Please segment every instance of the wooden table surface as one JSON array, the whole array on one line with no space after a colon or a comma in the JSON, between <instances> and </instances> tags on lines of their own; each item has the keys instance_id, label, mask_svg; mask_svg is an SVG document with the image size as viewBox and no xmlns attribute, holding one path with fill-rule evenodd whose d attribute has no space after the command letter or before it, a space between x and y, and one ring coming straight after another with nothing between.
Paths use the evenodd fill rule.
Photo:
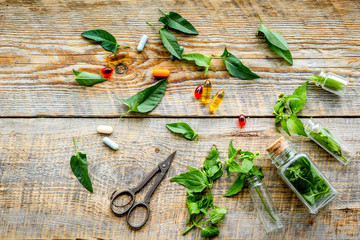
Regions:
<instances>
[{"instance_id":1,"label":"wooden table surface","mask_svg":"<svg viewBox=\"0 0 360 240\"><path fill-rule=\"evenodd\" d=\"M265 181L282 218L284 228L271 234L265 233L247 190L231 198L222 197L235 178L222 177L214 185L214 201L217 206L228 208L228 213L219 227L219 239L359 239L360 215L359 160L360 142L360 71L360 2L356 0L257 1L217 0L192 1L44 0L0 0L0 239L76 238L127 239L200 239L200 230L193 230L183 237L180 233L187 228L186 189L168 179L187 170L187 164L199 168L213 145L218 147L223 162L226 157L229 141L233 139L235 147L259 152L266 157L255 162L263 166ZM326 125L358 151L355 160L345 168L308 138L297 136L288 138L300 150L309 154L339 192L339 196L316 215L311 215L280 178L265 151L266 146L284 133L278 133L273 126L272 108L279 93L291 94L295 88L304 82L304 77L323 70L334 72L348 78L350 82L345 97L338 97L312 84L308 88L308 100L299 115L305 121L312 117ZM145 21L161 26L157 21L161 14L158 7L166 11L176 11L189 20L199 31L199 35L193 36L175 33L179 43L186 48L184 53L221 54L225 46L262 78L254 80L241 80L230 76L218 57L211 62L216 72L209 71L207 78L203 77L201 68L184 61L171 61L156 32ZM151 215L146 225L139 231L130 230L124 218L115 217L109 209L109 198L114 189L132 187L160 161L176 149L177 153L170 169L151 199ZM115 36L119 43L131 46L127 70L106 82L90 87L82 86L72 80L72 69L84 69L98 71L106 64L105 59L109 53L100 46L82 38L81 32L97 28L106 29ZM126 98L156 82L151 75L154 68L168 68L171 72L165 96L155 110L148 114L131 114L122 119L117 118L128 109L115 98ZM290 66L267 48L265 41L254 36L259 24L258 12L268 27L281 33L287 40L294 59L294 65ZM69 161L74 151L72 136L77 138L79 150L88 153L89 172L94 188L93 195L85 190L71 172ZM213 82L213 91L224 89L225 97L217 112L211 115L193 96L193 91L206 78ZM202 134L196 142L188 141L166 130L165 123L185 121ZM95 131L98 124L112 125L116 131L110 137L119 144L119 151L113 151L102 144L102 136ZM136 47L142 34L146 34L150 37L143 52L137 54ZM248 118L246 128L237 128L237 117L243 112ZM145 190L137 198L144 197Z\"/></svg>"}]
</instances>

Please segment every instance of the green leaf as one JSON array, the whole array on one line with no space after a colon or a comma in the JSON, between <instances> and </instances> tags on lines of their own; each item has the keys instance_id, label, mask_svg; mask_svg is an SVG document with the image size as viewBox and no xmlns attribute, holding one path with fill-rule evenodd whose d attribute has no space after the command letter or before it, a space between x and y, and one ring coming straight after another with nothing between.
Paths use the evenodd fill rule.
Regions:
<instances>
[{"instance_id":1,"label":"green leaf","mask_svg":"<svg viewBox=\"0 0 360 240\"><path fill-rule=\"evenodd\" d=\"M234 147L233 145L233 141L231 140L229 144L228 153L228 158L230 159L234 159L236 157L237 151Z\"/></svg>"},{"instance_id":2,"label":"green leaf","mask_svg":"<svg viewBox=\"0 0 360 240\"><path fill-rule=\"evenodd\" d=\"M80 84L86 86L92 86L92 85L106 81L108 80L100 75L96 74L87 72L83 72L77 71L73 69L73 72L75 76L75 80Z\"/></svg>"},{"instance_id":3,"label":"green leaf","mask_svg":"<svg viewBox=\"0 0 360 240\"><path fill-rule=\"evenodd\" d=\"M196 141L198 136L198 135L187 123L181 122L177 122L179 123L174 123L166 124L166 127L171 131L175 133L177 133L181 134L186 138L190 140Z\"/></svg>"},{"instance_id":4,"label":"green leaf","mask_svg":"<svg viewBox=\"0 0 360 240\"><path fill-rule=\"evenodd\" d=\"M246 182L246 179L247 175L245 174L240 174L238 177L231 186L227 192L227 193L222 196L227 197L228 197L236 194L242 190Z\"/></svg>"},{"instance_id":5,"label":"green leaf","mask_svg":"<svg viewBox=\"0 0 360 240\"><path fill-rule=\"evenodd\" d=\"M250 172L251 174L251 175L260 177L261 180L264 176L262 172L261 173L261 168L259 169L258 167L254 166L253 167Z\"/></svg>"},{"instance_id":6,"label":"green leaf","mask_svg":"<svg viewBox=\"0 0 360 240\"><path fill-rule=\"evenodd\" d=\"M207 176L208 177L213 181L220 177L223 173L222 167L220 159L219 153L215 146L213 146L209 154L205 160L204 163L204 167L203 167Z\"/></svg>"},{"instance_id":7,"label":"green leaf","mask_svg":"<svg viewBox=\"0 0 360 240\"><path fill-rule=\"evenodd\" d=\"M93 190L91 180L88 174L88 165L86 155L86 153L84 153L77 151L76 143L75 142L75 138L73 138L74 143L76 150L76 154L71 157L70 164L72 171L79 181L86 189L92 193L93 193Z\"/></svg>"},{"instance_id":8,"label":"green leaf","mask_svg":"<svg viewBox=\"0 0 360 240\"><path fill-rule=\"evenodd\" d=\"M181 59L181 52L180 47L174 35L168 31L164 28L163 28L159 30L159 33L161 37L163 44L168 51L177 58L180 59Z\"/></svg>"},{"instance_id":9,"label":"green leaf","mask_svg":"<svg viewBox=\"0 0 360 240\"><path fill-rule=\"evenodd\" d=\"M227 51L226 46L221 57L229 73L233 76L242 79L252 80L253 79L259 78L261 77L254 73L248 68L244 65L242 63L238 58L229 52Z\"/></svg>"},{"instance_id":10,"label":"green leaf","mask_svg":"<svg viewBox=\"0 0 360 240\"><path fill-rule=\"evenodd\" d=\"M288 50L284 50L279 48L274 45L273 45L268 41L266 41L270 50L276 53L283 58L292 66L293 64L293 59L290 51Z\"/></svg>"},{"instance_id":11,"label":"green leaf","mask_svg":"<svg viewBox=\"0 0 360 240\"><path fill-rule=\"evenodd\" d=\"M112 35L108 32L104 30L100 29L95 29L97 30L91 30L83 32L81 35L86 38L89 39L93 40L99 43L104 49L113 52L115 55L117 50L121 45L118 44L114 36ZM124 47L129 47L127 46L121 46Z\"/></svg>"},{"instance_id":12,"label":"green leaf","mask_svg":"<svg viewBox=\"0 0 360 240\"><path fill-rule=\"evenodd\" d=\"M212 211L210 212L209 216L210 216L209 220L210 220L212 224L216 224L220 222L226 214L227 213L227 209L225 208L221 208L214 206Z\"/></svg>"},{"instance_id":13,"label":"green leaf","mask_svg":"<svg viewBox=\"0 0 360 240\"><path fill-rule=\"evenodd\" d=\"M230 170L232 172L243 173L247 174L252 168L254 165L253 161L248 159L243 159L241 166L238 165L235 161L231 163L229 171ZM236 164L236 165L234 164L235 162Z\"/></svg>"},{"instance_id":14,"label":"green leaf","mask_svg":"<svg viewBox=\"0 0 360 240\"><path fill-rule=\"evenodd\" d=\"M214 236L219 234L219 230L216 226L212 225L209 226L205 228L202 228L201 235L201 237L206 238L204 237L209 237Z\"/></svg>"},{"instance_id":15,"label":"green leaf","mask_svg":"<svg viewBox=\"0 0 360 240\"><path fill-rule=\"evenodd\" d=\"M176 176L170 179L170 181L179 183L180 184L186 187L193 192L202 192L209 184L206 175L202 172L198 170L193 169L192 171L183 173Z\"/></svg>"},{"instance_id":16,"label":"green leaf","mask_svg":"<svg viewBox=\"0 0 360 240\"><path fill-rule=\"evenodd\" d=\"M180 56L183 57L181 58L190 61L195 61L195 64L198 66L205 67L204 75L205 77L208 71L209 67L214 71L216 71L211 67L210 63L212 59L212 57L208 57L204 55L197 53L191 53L193 54L188 54Z\"/></svg>"},{"instance_id":17,"label":"green leaf","mask_svg":"<svg viewBox=\"0 0 360 240\"><path fill-rule=\"evenodd\" d=\"M307 97L307 88L308 82L306 82L300 86L294 91L293 95L291 95L287 97L290 98L291 96L295 97L294 98L289 100L289 106L291 110L293 113L297 113L302 109L304 104L305 104ZM294 99L296 97L301 98L299 99Z\"/></svg>"},{"instance_id":18,"label":"green leaf","mask_svg":"<svg viewBox=\"0 0 360 240\"><path fill-rule=\"evenodd\" d=\"M297 118L296 114L291 114L289 119L287 121L287 125L288 129L289 129L293 132L299 135L301 135L307 137L307 135L305 131L303 123Z\"/></svg>"},{"instance_id":19,"label":"green leaf","mask_svg":"<svg viewBox=\"0 0 360 240\"><path fill-rule=\"evenodd\" d=\"M167 79L165 79L160 81L156 84L148 88L147 88L140 92L127 99L117 99L122 102L129 107L129 108L128 112L122 115L121 117L125 116L127 113L132 112L136 112L145 113L151 111L158 105L165 93L166 88L167 84Z\"/></svg>"},{"instance_id":20,"label":"green leaf","mask_svg":"<svg viewBox=\"0 0 360 240\"><path fill-rule=\"evenodd\" d=\"M265 25L261 24L258 30L264 34L267 40L268 41L273 45L278 48L282 50L289 50L288 45L284 37L282 37L279 33L269 29Z\"/></svg>"},{"instance_id":21,"label":"green leaf","mask_svg":"<svg viewBox=\"0 0 360 240\"><path fill-rule=\"evenodd\" d=\"M167 26L171 28L182 32L188 34L196 35L199 33L198 32L192 24L185 19L179 14L175 12L169 12L168 14L164 13L161 9L159 9L165 16L159 18L159 21L164 23Z\"/></svg>"},{"instance_id":22,"label":"green leaf","mask_svg":"<svg viewBox=\"0 0 360 240\"><path fill-rule=\"evenodd\" d=\"M288 129L287 122L286 123L285 119L281 119L280 122L281 125L285 132L290 136L291 136L291 135Z\"/></svg>"}]
</instances>

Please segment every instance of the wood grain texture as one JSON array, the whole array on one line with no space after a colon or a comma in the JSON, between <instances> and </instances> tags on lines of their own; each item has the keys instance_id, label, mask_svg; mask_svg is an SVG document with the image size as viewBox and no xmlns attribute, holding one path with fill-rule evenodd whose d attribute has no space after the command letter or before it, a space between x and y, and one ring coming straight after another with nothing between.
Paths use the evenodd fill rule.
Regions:
<instances>
[{"instance_id":1,"label":"wood grain texture","mask_svg":"<svg viewBox=\"0 0 360 240\"><path fill-rule=\"evenodd\" d=\"M224 101L216 116L237 116L242 112L250 116L270 116L274 102L280 92L290 93L303 82L305 77L323 70L340 74L349 79L350 83L345 97L339 98L313 85L309 87L309 100L302 113L303 116L320 116L324 114L331 116L359 116L360 69L360 31L359 2L354 0L344 1L337 0L315 1L310 0L299 3L288 1L219 1L215 0L199 1L97 1L93 0L83 1L28 0L24 1L0 1L1 34L0 46L0 116L69 116L115 117L126 111L126 106L118 103L115 97L126 98L154 83L151 71L155 68L167 68L171 70L167 92L159 106L147 116L211 116L207 108L194 101L193 92L196 86L203 83L204 79L209 79L213 82L213 93L222 88L226 93ZM188 62L172 61L168 59L169 54L162 45L158 33L144 22L150 21L161 27L157 21L161 14L156 7L169 11L177 11L190 20L199 31L199 36L189 36L176 32L177 39L185 48L185 53L198 52L206 55L221 54L225 46L262 78L254 81L245 81L231 77L226 71L220 59L214 59L212 63L217 72L209 72L206 78L202 77L202 69ZM97 28L106 29L116 36L119 43L131 46L130 57L126 63L127 71L123 74L115 75L110 81L91 87L84 87L65 79L72 78L71 69L88 69L99 72L106 63L105 58L109 53L100 46L84 39L80 35L82 31ZM255 33L259 25L256 13L260 14L268 27L281 33L287 40L294 58L294 66L291 67L269 50L264 40L256 37ZM150 39L142 53L137 53L135 48L142 34L147 34Z\"/></svg>"},{"instance_id":2,"label":"wood grain texture","mask_svg":"<svg viewBox=\"0 0 360 240\"><path fill-rule=\"evenodd\" d=\"M236 127L237 119L150 118L136 119L76 119L72 118L60 119L41 118L35 119L1 119L0 133L0 238L33 238L85 238L140 239L200 239L200 231L194 230L181 237L188 214L185 204L186 194L184 187L169 181L170 178L186 170L188 165L199 168L202 164L212 145L216 145L220 152L222 162L227 155L228 142L232 139L236 147L252 151L259 151L265 158L256 162L264 167L265 181L283 220L284 228L276 233L265 234L249 194L247 190L231 198L221 198L235 178L221 177L214 185L214 200L217 206L228 208L228 213L223 222L219 224L220 232L219 239L353 239L359 239L360 193L358 184L360 180L359 172L360 168L359 153L360 120L355 118L317 119L350 144L354 145L357 155L356 160L345 167L308 139L297 136L290 139L298 149L307 153L330 180L339 192L339 196L330 204L316 215L311 215L278 176L275 168L265 153L266 146L279 136L272 125L274 119L262 118L249 118L246 127L241 129ZM170 169L151 199L151 213L149 221L140 231L129 230L124 218L114 217L109 208L109 198L114 189L120 189L134 186L147 173L174 150L178 151ZM94 193L90 194L79 183L72 173L69 164L69 160L74 151L72 136L76 137L79 150L88 153L89 173L93 183ZM187 121L196 131L204 133L196 142L189 141L166 130L165 123ZM119 144L119 151L113 151L101 143L102 136L96 133L97 124L107 124L114 127L114 132L110 137ZM137 198L141 199L147 191L142 191Z\"/></svg>"}]
</instances>

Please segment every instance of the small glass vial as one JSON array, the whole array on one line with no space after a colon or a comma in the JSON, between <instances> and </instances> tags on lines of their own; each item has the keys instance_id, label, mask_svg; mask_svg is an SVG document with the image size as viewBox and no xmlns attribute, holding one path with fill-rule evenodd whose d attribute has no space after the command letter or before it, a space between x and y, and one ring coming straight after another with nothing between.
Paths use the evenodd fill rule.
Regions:
<instances>
[{"instance_id":1,"label":"small glass vial","mask_svg":"<svg viewBox=\"0 0 360 240\"><path fill-rule=\"evenodd\" d=\"M333 73L321 71L321 72L318 76L314 75L313 77L309 78L314 81L317 86L319 86L320 85L323 89L340 96L344 95L345 88L346 88L348 84L348 80L340 76Z\"/></svg>"},{"instance_id":2,"label":"small glass vial","mask_svg":"<svg viewBox=\"0 0 360 240\"><path fill-rule=\"evenodd\" d=\"M249 186L248 188L256 209L261 220L267 233L274 231L283 227L283 225L281 221L277 211L274 205L271 197L268 191L266 186L258 176L253 176L247 179Z\"/></svg>"},{"instance_id":3,"label":"small glass vial","mask_svg":"<svg viewBox=\"0 0 360 240\"><path fill-rule=\"evenodd\" d=\"M331 133L328 129L324 128L324 126L319 123L314 122L311 118L304 126L307 134L310 138L330 154L343 164L346 165L353 159L356 153L352 148L336 136Z\"/></svg>"},{"instance_id":4,"label":"small glass vial","mask_svg":"<svg viewBox=\"0 0 360 240\"><path fill-rule=\"evenodd\" d=\"M284 137L281 137L272 144L266 149L273 161L272 162L278 169L278 173L283 180L293 191L304 205L306 206L310 213L315 214L322 208L332 201L338 194L338 193L328 180L321 172L310 158L305 154L301 152L297 152L293 147L288 144Z\"/></svg>"}]
</instances>

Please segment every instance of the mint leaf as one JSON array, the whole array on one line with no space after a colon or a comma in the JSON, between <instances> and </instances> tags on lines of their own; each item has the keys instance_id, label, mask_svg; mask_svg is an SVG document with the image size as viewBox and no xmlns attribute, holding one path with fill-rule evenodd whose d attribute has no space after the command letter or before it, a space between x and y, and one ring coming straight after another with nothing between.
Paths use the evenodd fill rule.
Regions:
<instances>
[{"instance_id":1,"label":"mint leaf","mask_svg":"<svg viewBox=\"0 0 360 240\"><path fill-rule=\"evenodd\" d=\"M198 170L193 169L192 171L183 173L176 176L170 179L171 182L176 182L184 186L193 192L202 192L209 184L206 175L202 172Z\"/></svg>"},{"instance_id":2,"label":"mint leaf","mask_svg":"<svg viewBox=\"0 0 360 240\"><path fill-rule=\"evenodd\" d=\"M289 102L289 106L292 112L294 113L298 113L302 108L306 101L307 97L307 88L308 82L305 82L305 83L297 88L292 95L288 96L287 99ZM292 99L288 100L290 99L288 98L293 97ZM297 97L298 99L295 98Z\"/></svg>"},{"instance_id":3,"label":"mint leaf","mask_svg":"<svg viewBox=\"0 0 360 240\"><path fill-rule=\"evenodd\" d=\"M216 71L211 67L210 63L212 59L212 57L208 57L204 55L197 53L191 53L193 54L188 54L180 56L183 57L181 58L190 61L195 61L195 64L198 66L205 67L204 75L205 77L208 71L209 67L214 71Z\"/></svg>"},{"instance_id":4,"label":"mint leaf","mask_svg":"<svg viewBox=\"0 0 360 240\"><path fill-rule=\"evenodd\" d=\"M227 211L227 209L225 208L221 208L214 206L213 205L213 210L210 212L209 217L210 215L209 221L210 219L211 223L216 224L221 221L222 221L223 217L226 215Z\"/></svg>"},{"instance_id":5,"label":"mint leaf","mask_svg":"<svg viewBox=\"0 0 360 240\"><path fill-rule=\"evenodd\" d=\"M163 28L159 30L159 33L161 37L162 42L166 49L174 56L179 59L181 59L181 52L180 47L175 37L172 33L168 31L164 28Z\"/></svg>"},{"instance_id":6,"label":"mint leaf","mask_svg":"<svg viewBox=\"0 0 360 240\"><path fill-rule=\"evenodd\" d=\"M214 181L216 179L212 179L213 176L221 170L221 175L219 176L217 176L217 178L221 176L222 174L222 167L221 165L219 153L215 146L213 146L209 154L205 160L203 169L205 170L206 175Z\"/></svg>"},{"instance_id":7,"label":"mint leaf","mask_svg":"<svg viewBox=\"0 0 360 240\"><path fill-rule=\"evenodd\" d=\"M120 117L120 118L126 115L127 113L132 112L136 112L145 113L151 111L158 105L165 93L166 88L167 84L167 79L164 79L153 86L149 87L127 99L117 99L129 107L129 110L124 114Z\"/></svg>"},{"instance_id":8,"label":"mint leaf","mask_svg":"<svg viewBox=\"0 0 360 240\"><path fill-rule=\"evenodd\" d=\"M80 84L86 86L92 86L92 85L106 81L108 80L100 75L96 74L87 72L83 72L77 71L73 69L73 72L75 76L75 80Z\"/></svg>"},{"instance_id":9,"label":"mint leaf","mask_svg":"<svg viewBox=\"0 0 360 240\"><path fill-rule=\"evenodd\" d=\"M293 132L299 135L301 135L307 137L307 135L305 131L303 123L299 120L295 114L291 114L289 119L287 121L287 127Z\"/></svg>"},{"instance_id":10,"label":"mint leaf","mask_svg":"<svg viewBox=\"0 0 360 240\"><path fill-rule=\"evenodd\" d=\"M75 144L75 139L73 136L74 145L76 150L76 154L71 157L70 162L70 166L74 174L78 179L81 184L89 191L93 194L93 190L91 180L89 177L88 172L88 165L86 155L86 153L84 153L77 151L76 142Z\"/></svg>"},{"instance_id":11,"label":"mint leaf","mask_svg":"<svg viewBox=\"0 0 360 240\"><path fill-rule=\"evenodd\" d=\"M197 140L198 135L187 123L181 122L177 122L179 123L174 123L166 124L166 127L172 132L181 134L186 138L190 140L195 141Z\"/></svg>"},{"instance_id":12,"label":"mint leaf","mask_svg":"<svg viewBox=\"0 0 360 240\"><path fill-rule=\"evenodd\" d=\"M201 237L206 238L204 237L209 237L217 235L220 233L219 230L216 226L212 225L209 226L205 228L202 228L201 235Z\"/></svg>"},{"instance_id":13,"label":"mint leaf","mask_svg":"<svg viewBox=\"0 0 360 240\"><path fill-rule=\"evenodd\" d=\"M228 190L226 194L222 195L225 197L228 197L236 194L242 190L246 182L246 179L247 175L245 174L240 174L238 177L231 186Z\"/></svg>"},{"instance_id":14,"label":"mint leaf","mask_svg":"<svg viewBox=\"0 0 360 240\"><path fill-rule=\"evenodd\" d=\"M175 12L170 12L167 14L160 9L159 9L165 16L159 18L159 21L162 22L167 26L171 28L182 32L188 34L197 35L198 33L194 26L179 14Z\"/></svg>"}]
</instances>

